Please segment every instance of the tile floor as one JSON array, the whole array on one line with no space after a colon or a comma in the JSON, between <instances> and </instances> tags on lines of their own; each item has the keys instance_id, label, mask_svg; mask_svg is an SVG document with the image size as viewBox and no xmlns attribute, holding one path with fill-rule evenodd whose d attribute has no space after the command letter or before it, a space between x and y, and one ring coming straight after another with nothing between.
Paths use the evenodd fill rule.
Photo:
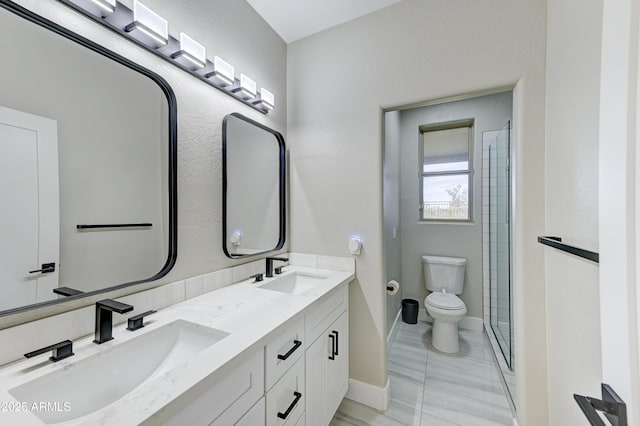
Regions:
<instances>
[{"instance_id":1,"label":"tile floor","mask_svg":"<svg viewBox=\"0 0 640 426\"><path fill-rule=\"evenodd\" d=\"M398 425L429 426L477 426L512 425L511 414L490 349L482 333L460 329L461 352L456 355L450 355L439 352L430 345L432 327L424 321L414 325L399 323L397 332L391 344L388 360L388 371L391 391L389 409L383 413L344 398L330 426L359 425L392 426Z\"/></svg>"}]
</instances>

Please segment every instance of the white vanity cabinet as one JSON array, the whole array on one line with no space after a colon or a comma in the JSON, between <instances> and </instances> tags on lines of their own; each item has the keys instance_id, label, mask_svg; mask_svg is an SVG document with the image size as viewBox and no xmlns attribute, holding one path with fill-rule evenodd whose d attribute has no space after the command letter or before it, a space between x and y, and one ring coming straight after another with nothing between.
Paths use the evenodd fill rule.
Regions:
<instances>
[{"instance_id":1,"label":"white vanity cabinet","mask_svg":"<svg viewBox=\"0 0 640 426\"><path fill-rule=\"evenodd\" d=\"M347 391L349 368L349 331L348 286L346 282L308 307L304 313L280 326L262 347L246 361L225 375L192 401L164 425L260 426L281 426L328 425Z\"/></svg>"},{"instance_id":2,"label":"white vanity cabinet","mask_svg":"<svg viewBox=\"0 0 640 426\"><path fill-rule=\"evenodd\" d=\"M342 309L334 309L336 305L332 303L322 303L306 318L313 317L320 320L324 324L329 324L308 348L305 355L306 359L305 374L306 386L306 426L321 426L328 425L345 395L348 387L349 365L349 319L347 286L344 286L335 294L327 299L337 303Z\"/></svg>"}]
</instances>

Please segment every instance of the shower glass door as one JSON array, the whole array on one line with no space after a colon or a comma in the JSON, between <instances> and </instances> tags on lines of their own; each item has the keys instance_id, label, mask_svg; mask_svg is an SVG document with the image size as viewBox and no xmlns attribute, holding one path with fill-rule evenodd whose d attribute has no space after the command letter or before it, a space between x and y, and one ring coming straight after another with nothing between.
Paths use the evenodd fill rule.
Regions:
<instances>
[{"instance_id":1,"label":"shower glass door","mask_svg":"<svg viewBox=\"0 0 640 426\"><path fill-rule=\"evenodd\" d=\"M513 358L512 294L511 285L510 209L510 122L507 122L503 129L498 133L489 153L489 222L490 276L490 321L491 327L509 368L513 370Z\"/></svg>"}]
</instances>

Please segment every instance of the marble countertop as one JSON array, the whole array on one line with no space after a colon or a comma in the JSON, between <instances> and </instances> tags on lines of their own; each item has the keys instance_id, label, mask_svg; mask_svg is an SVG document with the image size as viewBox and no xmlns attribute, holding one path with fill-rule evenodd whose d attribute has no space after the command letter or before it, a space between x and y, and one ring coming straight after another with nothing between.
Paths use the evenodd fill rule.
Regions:
<instances>
[{"instance_id":1,"label":"marble countertop","mask_svg":"<svg viewBox=\"0 0 640 426\"><path fill-rule=\"evenodd\" d=\"M280 326L303 315L306 308L342 284L350 281L356 276L350 272L340 272L294 266L287 266L284 274L257 284L251 279L211 292L164 309L145 319L146 327L132 333L126 330L126 323L113 327L114 340L98 345L92 343L93 335L74 341L74 356L55 363L48 361L45 355L9 364L0 369L0 424L25 425L40 425L44 423L29 410L21 411L15 407L19 402L8 392L16 387L53 372L70 368L76 363L90 357L108 353L110 349L176 320L180 319L226 332L228 336L157 378L143 383L125 396L100 410L61 424L70 425L113 425L153 423L157 416L163 417L172 415L168 411L180 409L179 402L171 406L181 395L206 378L221 377L233 369L235 365L267 342ZM263 289L257 286L296 271L329 275L326 280L300 295L295 295ZM133 358L131 362L145 362ZM87 382L91 387L91 378L87 377Z\"/></svg>"}]
</instances>

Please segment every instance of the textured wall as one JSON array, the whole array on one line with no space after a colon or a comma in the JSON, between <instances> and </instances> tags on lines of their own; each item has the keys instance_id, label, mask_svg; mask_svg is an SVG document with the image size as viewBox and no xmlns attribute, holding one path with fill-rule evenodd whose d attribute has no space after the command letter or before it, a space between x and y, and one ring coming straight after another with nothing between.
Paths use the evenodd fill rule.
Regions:
<instances>
[{"instance_id":1,"label":"textured wall","mask_svg":"<svg viewBox=\"0 0 640 426\"><path fill-rule=\"evenodd\" d=\"M178 120L178 258L175 266L168 276L157 282L136 288L141 289L236 265L243 262L226 258L222 250L221 134L223 117L232 112L240 112L286 135L286 44L245 1L225 0L175 2L170 0L149 0L144 3L168 20L170 33L176 37L183 30L206 46L209 58L216 54L234 65L238 73L243 72L274 93L276 98L276 109L265 116L193 77L183 71L75 12L55 0L30 1L22 0L16 2L106 47L161 75L172 86L177 98ZM0 328L48 315L90 303L92 298L83 301L0 319Z\"/></svg>"},{"instance_id":2,"label":"textured wall","mask_svg":"<svg viewBox=\"0 0 640 426\"><path fill-rule=\"evenodd\" d=\"M520 425L546 424L546 358L545 335L540 325L544 319L544 283L539 272L542 268L542 253L534 238L544 225L544 185L540 175L544 162L544 79L546 3L535 0L513 2L491 1L486 2L405 0L393 6L290 44L288 50L288 115L287 124L292 162L291 179L291 201L292 251L348 256L347 241L350 234L361 234L364 239L364 251L357 259L357 278L351 286L351 377L378 386L385 386L386 303L383 242L383 213L382 169L383 109L514 85L514 121L518 127L515 137L517 169L516 214L516 270L521 310L517 320L523 333L519 354L531 347L531 357L522 359L519 415Z\"/></svg>"}]
</instances>

